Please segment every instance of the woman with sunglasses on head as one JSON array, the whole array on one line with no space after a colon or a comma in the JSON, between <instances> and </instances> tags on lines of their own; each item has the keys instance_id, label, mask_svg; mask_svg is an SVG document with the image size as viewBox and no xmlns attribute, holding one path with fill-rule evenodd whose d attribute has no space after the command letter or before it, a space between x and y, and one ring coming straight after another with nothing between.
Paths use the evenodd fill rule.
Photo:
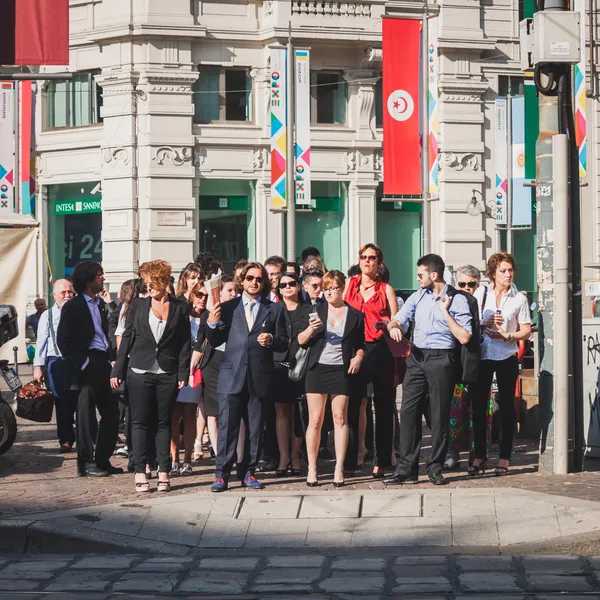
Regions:
<instances>
[{"instance_id":1,"label":"woman with sunglasses on head","mask_svg":"<svg viewBox=\"0 0 600 600\"><path fill-rule=\"evenodd\" d=\"M194 461L203 459L202 438L204 427L208 428L209 438L214 454L217 450L218 424L217 420L219 411L217 389L217 385L221 363L223 359L225 344L215 349L208 342L206 334L206 322L209 312L205 311L201 317L201 323L193 345L192 366L201 369L203 382L203 391L198 413L196 430L197 434L194 446ZM221 281L220 302L224 303L236 297L240 290L231 276L223 275Z\"/></svg>"},{"instance_id":2,"label":"woman with sunglasses on head","mask_svg":"<svg viewBox=\"0 0 600 600\"><path fill-rule=\"evenodd\" d=\"M527 298L519 292L513 282L516 264L512 255L505 252L496 252L488 259L487 270L490 285L480 287L475 294L480 307L483 330L482 353L477 382L471 386L469 397L472 405L475 452L475 458L468 470L469 475L476 475L485 471L487 460L487 410L493 377L495 373L498 385L498 404L501 417L501 436L499 458L495 471L496 476L506 475L509 469L516 418L514 397L519 370L518 357L518 342L529 338L531 334L531 320Z\"/></svg>"},{"instance_id":3,"label":"woman with sunglasses on head","mask_svg":"<svg viewBox=\"0 0 600 600\"><path fill-rule=\"evenodd\" d=\"M200 385L193 387L194 381L194 371L196 367L197 362L193 355L190 366L190 377L187 386L180 390L173 412L171 440L171 451L172 465L169 477L188 476L192 474L192 455L196 437L198 408L202 401L202 389ZM206 307L208 294L204 282L198 282L189 292L187 302L188 306L191 335L191 344L197 339L199 331L207 319ZM180 444L180 425L183 421L183 435L184 457L183 464L179 464ZM205 419L200 421L199 432L203 432L206 425Z\"/></svg>"},{"instance_id":4,"label":"woman with sunglasses on head","mask_svg":"<svg viewBox=\"0 0 600 600\"><path fill-rule=\"evenodd\" d=\"M169 472L172 464L169 450L172 413L179 390L188 383L191 356L190 327L187 306L167 292L171 274L171 265L165 261L156 260L140 265L139 274L146 282L148 297L133 300L122 337L116 362L111 375L111 387L116 390L127 376L132 425L132 441L135 470L136 492L149 492L149 486L146 474L148 439L150 435L155 436L157 457L159 466L157 491L170 491Z\"/></svg>"},{"instance_id":5,"label":"woman with sunglasses on head","mask_svg":"<svg viewBox=\"0 0 600 600\"><path fill-rule=\"evenodd\" d=\"M346 279L344 274L336 270L331 270L323 278L323 290L326 302L316 305L316 312L311 312L309 316L308 327L298 335L298 344L309 347L308 368L305 383L309 413L309 423L306 434L306 444L309 464L308 468L307 485L313 487L318 485L317 462L321 431L328 397L330 397L334 423L334 436L336 459L334 478L334 487L344 486L344 461L348 445L348 400L355 386L354 375L359 372L364 355L364 315L344 302L343 295Z\"/></svg>"},{"instance_id":6,"label":"woman with sunglasses on head","mask_svg":"<svg viewBox=\"0 0 600 600\"><path fill-rule=\"evenodd\" d=\"M375 451L373 474L373 478L383 478L387 467L392 466L392 457L394 426L394 410L396 399L395 374L395 361L386 343L380 323L390 320L398 312L398 305L394 289L381 279L381 267L384 261L383 251L373 243L368 243L359 250L359 263L361 274L351 278L346 288L345 300L349 305L362 312L365 317L365 350L366 354L361 374L362 388L350 398L349 417L351 432L351 443L345 468L350 472L356 468L358 449L358 429L360 412L366 410L366 392L369 382L373 385L373 403L375 407Z\"/></svg>"},{"instance_id":7,"label":"woman with sunglasses on head","mask_svg":"<svg viewBox=\"0 0 600 600\"><path fill-rule=\"evenodd\" d=\"M302 302L300 296L300 279L294 272L284 272L280 278L278 286L278 294L282 301L284 315L290 343L289 347L285 352L274 353L275 369L275 391L276 429L279 452L279 465L276 471L276 477L284 477L290 468L293 476L300 476L300 455L302 443L302 437L298 423L299 419L298 406L301 397L304 393L304 381L296 382L291 381L288 376L289 367L293 362L299 347L297 336L306 326L311 308L310 304Z\"/></svg>"},{"instance_id":8,"label":"woman with sunglasses on head","mask_svg":"<svg viewBox=\"0 0 600 600\"><path fill-rule=\"evenodd\" d=\"M447 455L444 465L444 469L455 470L460 468L459 456L461 449L472 451L473 442L472 419L467 386L459 382L455 387L450 412L449 441ZM456 287L461 291L473 295L480 284L480 271L472 265L466 265L458 268L455 273L456 281Z\"/></svg>"}]
</instances>

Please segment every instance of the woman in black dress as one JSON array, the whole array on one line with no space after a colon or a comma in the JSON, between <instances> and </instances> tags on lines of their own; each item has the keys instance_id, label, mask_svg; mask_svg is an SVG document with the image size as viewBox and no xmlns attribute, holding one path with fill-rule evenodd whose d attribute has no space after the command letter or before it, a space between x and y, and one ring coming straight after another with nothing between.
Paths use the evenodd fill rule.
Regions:
<instances>
[{"instance_id":1,"label":"woman in black dress","mask_svg":"<svg viewBox=\"0 0 600 600\"><path fill-rule=\"evenodd\" d=\"M280 458L276 476L280 477L285 476L290 468L293 476L300 476L300 456L302 440L299 424L298 405L300 398L304 393L304 381L296 382L291 381L288 376L289 365L293 362L299 347L297 336L307 326L311 305L301 302L300 295L301 286L298 275L292 272L284 272L280 277L278 288L278 294L283 303L288 337L291 341L287 352L274 353L276 385L275 407L276 413L276 431Z\"/></svg>"},{"instance_id":2,"label":"woman in black dress","mask_svg":"<svg viewBox=\"0 0 600 600\"><path fill-rule=\"evenodd\" d=\"M359 371L364 354L364 314L346 304L343 300L345 277L341 271L333 270L324 275L322 282L322 287L326 302L316 305L316 312L310 313L309 326L297 336L299 344L310 347L307 374L305 382L309 413L309 423L306 435L306 442L309 465L307 485L313 487L317 485L317 460L321 431L328 397L330 396L334 423L336 460L334 479L334 487L344 486L344 461L348 443L349 433L347 419L348 402L350 394L356 384L352 376Z\"/></svg>"}]
</instances>

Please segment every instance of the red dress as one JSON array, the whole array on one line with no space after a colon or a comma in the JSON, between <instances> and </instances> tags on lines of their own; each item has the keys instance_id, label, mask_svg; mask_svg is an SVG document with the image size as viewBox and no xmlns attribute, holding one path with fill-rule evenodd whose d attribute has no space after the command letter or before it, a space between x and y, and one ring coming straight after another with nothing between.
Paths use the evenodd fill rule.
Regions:
<instances>
[{"instance_id":1,"label":"red dress","mask_svg":"<svg viewBox=\"0 0 600 600\"><path fill-rule=\"evenodd\" d=\"M346 303L365 314L365 342L373 342L379 340L383 335L383 330L378 330L375 326L376 322L391 319L391 311L386 294L387 284L381 281L376 281L374 285L374 293L366 302L360 292L361 279L362 275L358 275L351 278L348 283L345 298Z\"/></svg>"}]
</instances>

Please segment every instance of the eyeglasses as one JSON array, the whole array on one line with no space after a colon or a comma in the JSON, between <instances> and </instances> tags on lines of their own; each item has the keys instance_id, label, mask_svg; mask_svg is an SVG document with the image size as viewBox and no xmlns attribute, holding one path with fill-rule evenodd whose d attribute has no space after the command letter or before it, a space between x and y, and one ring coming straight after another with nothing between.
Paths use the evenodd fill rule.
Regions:
<instances>
[{"instance_id":1,"label":"eyeglasses","mask_svg":"<svg viewBox=\"0 0 600 600\"><path fill-rule=\"evenodd\" d=\"M196 292L195 295L195 297L199 299L203 299L208 297L208 293L200 292Z\"/></svg>"},{"instance_id":2,"label":"eyeglasses","mask_svg":"<svg viewBox=\"0 0 600 600\"><path fill-rule=\"evenodd\" d=\"M360 260L365 261L377 261L378 259L377 255L360 255L359 258Z\"/></svg>"},{"instance_id":3,"label":"eyeglasses","mask_svg":"<svg viewBox=\"0 0 600 600\"><path fill-rule=\"evenodd\" d=\"M341 289L340 286L334 286L327 288L323 289L323 291L324 293L333 292L337 291Z\"/></svg>"},{"instance_id":4,"label":"eyeglasses","mask_svg":"<svg viewBox=\"0 0 600 600\"><path fill-rule=\"evenodd\" d=\"M457 283L458 287L462 289L462 288L467 287L471 289L475 289L477 286L478 285L477 282L472 282L474 281L468 282L464 282L462 281Z\"/></svg>"},{"instance_id":5,"label":"eyeglasses","mask_svg":"<svg viewBox=\"0 0 600 600\"><path fill-rule=\"evenodd\" d=\"M321 287L321 283L306 283L306 285L314 290L320 289Z\"/></svg>"},{"instance_id":6,"label":"eyeglasses","mask_svg":"<svg viewBox=\"0 0 600 600\"><path fill-rule=\"evenodd\" d=\"M259 276L256 277L251 275L246 275L245 279L246 281L251 283L251 282L255 281L259 284L261 284L263 281L263 277Z\"/></svg>"},{"instance_id":7,"label":"eyeglasses","mask_svg":"<svg viewBox=\"0 0 600 600\"><path fill-rule=\"evenodd\" d=\"M279 283L279 288L282 289L288 288L293 288L297 287L297 282L293 281L291 281L287 282Z\"/></svg>"}]
</instances>

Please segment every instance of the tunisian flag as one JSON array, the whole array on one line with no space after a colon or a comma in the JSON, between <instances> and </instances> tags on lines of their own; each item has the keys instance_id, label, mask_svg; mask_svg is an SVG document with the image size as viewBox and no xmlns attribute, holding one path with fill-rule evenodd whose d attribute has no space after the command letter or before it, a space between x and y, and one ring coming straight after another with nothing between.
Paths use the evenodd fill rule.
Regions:
<instances>
[{"instance_id":1,"label":"tunisian flag","mask_svg":"<svg viewBox=\"0 0 600 600\"><path fill-rule=\"evenodd\" d=\"M422 190L421 173L419 102L420 45L421 22L417 20L407 20L392 18L384 18L382 23L383 33L383 138L384 164L384 195L420 195Z\"/></svg>"},{"instance_id":2,"label":"tunisian flag","mask_svg":"<svg viewBox=\"0 0 600 600\"><path fill-rule=\"evenodd\" d=\"M69 61L69 0L3 0L0 4L0 64L9 65L67 65Z\"/></svg>"}]
</instances>

